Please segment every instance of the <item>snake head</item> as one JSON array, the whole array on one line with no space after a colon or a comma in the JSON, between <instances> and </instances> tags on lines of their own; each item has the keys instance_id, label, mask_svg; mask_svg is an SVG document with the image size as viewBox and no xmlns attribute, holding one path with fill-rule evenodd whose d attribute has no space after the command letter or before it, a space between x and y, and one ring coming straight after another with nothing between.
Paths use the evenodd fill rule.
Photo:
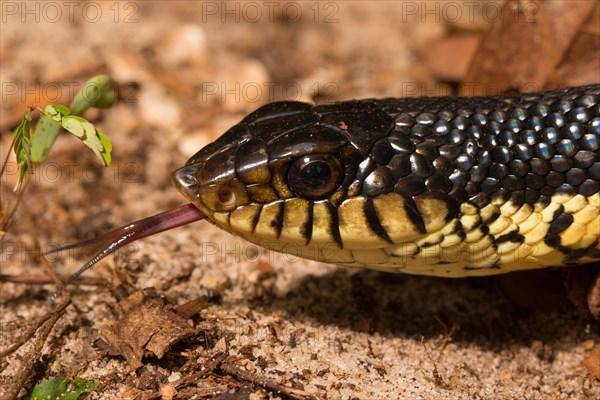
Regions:
<instances>
[{"instance_id":1,"label":"snake head","mask_svg":"<svg viewBox=\"0 0 600 400\"><path fill-rule=\"evenodd\" d=\"M301 102L278 102L262 107L249 115L219 138L196 153L185 165L172 174L172 181L178 190L221 228L255 242L269 240L306 245L310 243L333 243L342 248L342 240L337 226L339 222L335 210L348 196L349 189L359 173L361 163L368 158L373 143L394 128L394 120L374 106L371 110L363 102L353 110L351 101L342 113L339 108L326 105L316 107Z\"/></svg>"}]
</instances>

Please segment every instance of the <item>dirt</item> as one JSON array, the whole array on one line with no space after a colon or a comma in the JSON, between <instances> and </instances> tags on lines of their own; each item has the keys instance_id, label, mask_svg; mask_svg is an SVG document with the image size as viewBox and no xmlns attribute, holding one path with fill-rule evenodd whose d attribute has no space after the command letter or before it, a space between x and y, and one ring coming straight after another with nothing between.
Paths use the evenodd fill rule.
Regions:
<instances>
[{"instance_id":1,"label":"dirt","mask_svg":"<svg viewBox=\"0 0 600 400\"><path fill-rule=\"evenodd\" d=\"M449 280L346 269L270 252L224 233L204 221L138 241L94 268L69 287L72 302L55 324L40 352L35 353L34 339L0 361L0 396L6 396L28 357L35 355L19 396L25 399L35 384L53 377L74 375L99 383L89 399L219 397L224 398L319 398L502 399L517 398L594 399L600 397L597 368L600 324L584 319L574 307L553 311L529 311L506 298L495 278ZM0 123L3 160L12 139L9 131L16 126L27 106L70 101L82 82L97 73L107 73L122 84L122 101L110 109L85 114L113 141L113 164L104 170L82 143L66 134L60 137L45 163L39 165L2 243L0 302L0 351L16 341L37 318L47 312L55 285L47 283L39 253L53 247L93 237L124 224L185 203L170 184L169 173L259 105L281 99L321 102L354 98L448 94L456 92L469 64L462 62L445 77L427 48L449 48L444 57L469 58L494 19L481 10L499 9L499 3L482 2L469 18L467 2L166 2L3 2L0 37L2 97ZM177 319L184 334L153 353L146 346L141 361L127 362L118 347L127 342L117 334L127 327L153 333L151 320L123 319L124 301L131 296L139 301L149 289L155 294L148 315ZM91 254L65 253L47 258L60 277L74 272ZM17 175L12 168L2 180L2 201L16 204L12 189Z\"/></svg>"}]
</instances>

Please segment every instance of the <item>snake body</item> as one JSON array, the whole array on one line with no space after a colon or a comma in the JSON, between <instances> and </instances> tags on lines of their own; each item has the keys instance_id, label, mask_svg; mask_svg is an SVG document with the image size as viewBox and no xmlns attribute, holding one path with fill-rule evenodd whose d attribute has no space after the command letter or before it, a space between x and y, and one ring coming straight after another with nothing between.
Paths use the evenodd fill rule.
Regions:
<instances>
[{"instance_id":1,"label":"snake body","mask_svg":"<svg viewBox=\"0 0 600 400\"><path fill-rule=\"evenodd\" d=\"M396 272L451 277L500 274L516 270L587 263L600 260L600 84L537 93L480 97L440 97L369 99L314 106L299 102L277 102L261 107L196 154L172 176L175 187L218 226L266 248L324 262Z\"/></svg>"}]
</instances>

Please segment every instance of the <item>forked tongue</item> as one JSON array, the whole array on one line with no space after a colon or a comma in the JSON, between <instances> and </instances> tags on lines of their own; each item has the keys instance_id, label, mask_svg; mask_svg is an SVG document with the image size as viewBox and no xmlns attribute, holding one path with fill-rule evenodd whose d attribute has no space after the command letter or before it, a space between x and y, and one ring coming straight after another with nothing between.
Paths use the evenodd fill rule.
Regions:
<instances>
[{"instance_id":1,"label":"forked tongue","mask_svg":"<svg viewBox=\"0 0 600 400\"><path fill-rule=\"evenodd\" d=\"M205 218L207 216L191 203L125 225L96 238L69 245L49 251L45 254L55 253L61 251L69 249L83 247L89 245L101 245L102 249L90 260L63 283L67 286L79 277L83 272L91 267L99 261L124 246L135 241L161 232L179 227ZM61 294L63 288L59 288L52 296L52 302Z\"/></svg>"}]
</instances>

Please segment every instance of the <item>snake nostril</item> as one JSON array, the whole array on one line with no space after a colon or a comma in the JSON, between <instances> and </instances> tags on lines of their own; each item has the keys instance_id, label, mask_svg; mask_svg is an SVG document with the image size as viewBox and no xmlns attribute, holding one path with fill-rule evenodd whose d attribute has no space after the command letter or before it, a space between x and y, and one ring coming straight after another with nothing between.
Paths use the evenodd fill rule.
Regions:
<instances>
[{"instance_id":1,"label":"snake nostril","mask_svg":"<svg viewBox=\"0 0 600 400\"><path fill-rule=\"evenodd\" d=\"M247 205L250 201L244 185L240 182L234 179L226 183L214 185L202 186L199 189L199 200L201 210L207 209L213 212L226 212L231 211L240 206Z\"/></svg>"}]
</instances>

